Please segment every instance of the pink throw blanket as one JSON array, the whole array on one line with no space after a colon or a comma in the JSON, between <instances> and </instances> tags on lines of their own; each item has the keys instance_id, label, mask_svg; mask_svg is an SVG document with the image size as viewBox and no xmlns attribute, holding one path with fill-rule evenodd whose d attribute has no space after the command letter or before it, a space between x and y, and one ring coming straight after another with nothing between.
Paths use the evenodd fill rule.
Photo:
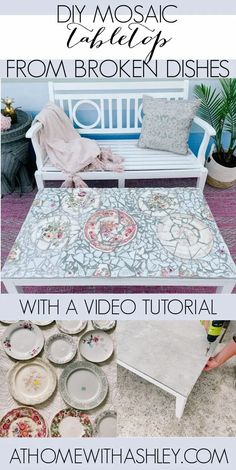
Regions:
<instances>
[{"instance_id":1,"label":"pink throw blanket","mask_svg":"<svg viewBox=\"0 0 236 470\"><path fill-rule=\"evenodd\" d=\"M81 179L80 172L84 170L88 171L99 170L123 171L122 157L114 155L110 149L100 149L96 141L87 138L81 137L74 127L71 121L62 109L53 103L48 103L43 109L35 118L34 122L40 122L43 126L40 132L39 140L40 144L47 154L52 164L57 168L62 171L65 177L65 181L62 186L67 187L71 187L75 186L86 187L86 183Z\"/></svg>"}]
</instances>

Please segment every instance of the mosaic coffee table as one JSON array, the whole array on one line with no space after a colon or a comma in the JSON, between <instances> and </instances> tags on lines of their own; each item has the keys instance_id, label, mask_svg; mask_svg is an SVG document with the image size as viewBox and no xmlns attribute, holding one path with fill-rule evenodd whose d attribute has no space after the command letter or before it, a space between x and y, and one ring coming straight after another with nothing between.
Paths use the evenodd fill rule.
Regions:
<instances>
[{"instance_id":1,"label":"mosaic coffee table","mask_svg":"<svg viewBox=\"0 0 236 470\"><path fill-rule=\"evenodd\" d=\"M175 413L177 418L181 418L189 395L209 358L213 353L219 341L213 342L210 349L206 355L208 344L205 328L199 322L193 321L122 321L117 323L117 363L137 375L167 392L176 397L176 404ZM130 400L137 403L137 407L139 407L138 397L140 391L134 386L134 396L130 395ZM158 421L158 411L156 418Z\"/></svg>"},{"instance_id":2,"label":"mosaic coffee table","mask_svg":"<svg viewBox=\"0 0 236 470\"><path fill-rule=\"evenodd\" d=\"M134 189L60 189L51 188L39 191L2 270L2 279L8 292L20 292L23 286L123 285L214 286L218 288L218 292L231 292L235 284L236 274L235 265L200 190L194 188L148 189L144 188Z\"/></svg>"}]
</instances>

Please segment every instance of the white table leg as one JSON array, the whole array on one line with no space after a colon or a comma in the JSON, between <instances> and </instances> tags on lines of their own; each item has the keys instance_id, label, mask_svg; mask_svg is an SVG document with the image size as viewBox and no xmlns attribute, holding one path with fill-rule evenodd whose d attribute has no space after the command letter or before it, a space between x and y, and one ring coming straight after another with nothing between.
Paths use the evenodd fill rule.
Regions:
<instances>
[{"instance_id":1,"label":"white table leg","mask_svg":"<svg viewBox=\"0 0 236 470\"><path fill-rule=\"evenodd\" d=\"M120 176L118 180L118 188L125 188L125 181L124 177L122 177Z\"/></svg>"},{"instance_id":2,"label":"white table leg","mask_svg":"<svg viewBox=\"0 0 236 470\"><path fill-rule=\"evenodd\" d=\"M207 171L205 167L204 167L201 172L199 177L197 179L197 186L196 184L197 188L199 188L202 192L204 189L204 188L208 172Z\"/></svg>"},{"instance_id":3,"label":"white table leg","mask_svg":"<svg viewBox=\"0 0 236 470\"><path fill-rule=\"evenodd\" d=\"M23 293L23 287L21 286L17 286L13 280L7 279L3 281L3 283L7 291L7 293L11 293L15 294L19 293Z\"/></svg>"},{"instance_id":4,"label":"white table leg","mask_svg":"<svg viewBox=\"0 0 236 470\"><path fill-rule=\"evenodd\" d=\"M235 281L234 281L227 283L224 285L217 287L216 292L217 293L227 294L228 293L232 293L233 290L235 286Z\"/></svg>"},{"instance_id":5,"label":"white table leg","mask_svg":"<svg viewBox=\"0 0 236 470\"><path fill-rule=\"evenodd\" d=\"M179 420L182 417L187 400L188 399L182 396L178 396L177 398L176 396L176 416Z\"/></svg>"}]
</instances>

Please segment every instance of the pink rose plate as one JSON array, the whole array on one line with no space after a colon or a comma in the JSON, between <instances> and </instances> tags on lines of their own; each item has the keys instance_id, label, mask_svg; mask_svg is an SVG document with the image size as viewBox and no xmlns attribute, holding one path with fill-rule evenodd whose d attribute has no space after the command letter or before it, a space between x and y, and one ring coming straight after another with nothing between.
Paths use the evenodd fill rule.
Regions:
<instances>
[{"instance_id":1,"label":"pink rose plate","mask_svg":"<svg viewBox=\"0 0 236 470\"><path fill-rule=\"evenodd\" d=\"M47 437L47 427L44 419L38 411L33 408L29 407L22 407L13 409L3 416L0 422L0 437L19 437L23 438L28 437L36 437L38 438L43 437Z\"/></svg>"}]
</instances>

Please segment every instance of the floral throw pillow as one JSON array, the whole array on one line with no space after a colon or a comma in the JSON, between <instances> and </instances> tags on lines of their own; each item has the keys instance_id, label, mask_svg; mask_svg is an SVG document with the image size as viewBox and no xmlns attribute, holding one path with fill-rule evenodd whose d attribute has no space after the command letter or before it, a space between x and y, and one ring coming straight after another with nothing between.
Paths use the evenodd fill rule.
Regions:
<instances>
[{"instance_id":1,"label":"floral throw pillow","mask_svg":"<svg viewBox=\"0 0 236 470\"><path fill-rule=\"evenodd\" d=\"M179 154L187 154L188 150L188 141L190 128L194 117L200 105L200 100L189 101L181 100L170 100L154 98L145 94L143 97L143 111L144 115L141 132L139 140L139 147L146 148L169 151Z\"/></svg>"}]
</instances>

